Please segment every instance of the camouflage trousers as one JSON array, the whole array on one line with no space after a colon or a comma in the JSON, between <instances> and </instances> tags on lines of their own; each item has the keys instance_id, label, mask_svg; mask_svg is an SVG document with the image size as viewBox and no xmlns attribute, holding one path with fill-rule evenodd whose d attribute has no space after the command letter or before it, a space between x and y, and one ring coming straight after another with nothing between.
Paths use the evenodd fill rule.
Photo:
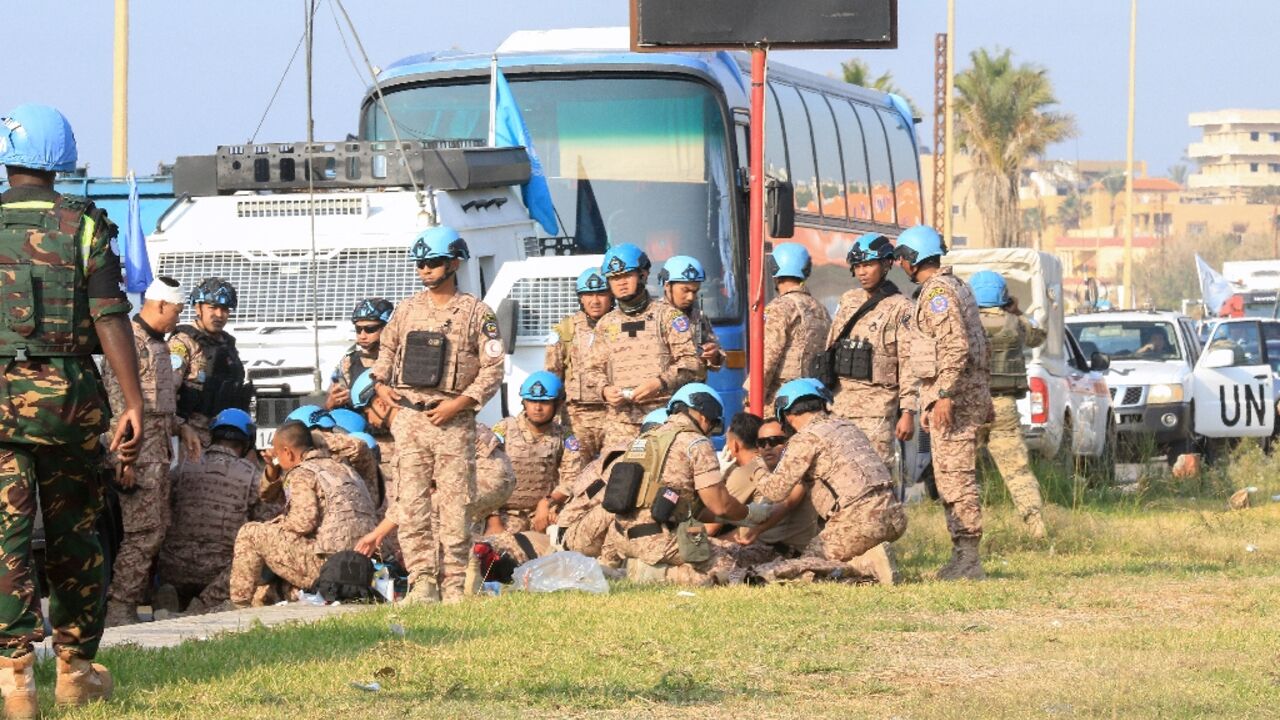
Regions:
<instances>
[{"instance_id":1,"label":"camouflage trousers","mask_svg":"<svg viewBox=\"0 0 1280 720\"><path fill-rule=\"evenodd\" d=\"M607 415L607 408L603 406L569 404L567 408L570 428L579 442L581 457L588 459L595 458L604 446Z\"/></svg>"},{"instance_id":2,"label":"camouflage trousers","mask_svg":"<svg viewBox=\"0 0 1280 720\"><path fill-rule=\"evenodd\" d=\"M514 474L509 472L478 472L476 480L476 493L468 509L469 518L473 525L481 525L483 535L484 523L489 516L498 512L501 507L511 495L515 487L516 483Z\"/></svg>"},{"instance_id":3,"label":"camouflage trousers","mask_svg":"<svg viewBox=\"0 0 1280 720\"><path fill-rule=\"evenodd\" d=\"M226 585L230 600L237 605L249 605L261 580L264 567L295 587L302 589L310 588L318 579L324 559L315 552L314 540L286 530L277 523L250 522L242 526L237 536L228 581Z\"/></svg>"},{"instance_id":4,"label":"camouflage trousers","mask_svg":"<svg viewBox=\"0 0 1280 720\"><path fill-rule=\"evenodd\" d=\"M907 526L907 516L902 505L893 495L891 490L887 488L866 497L852 505L838 510L828 517L822 531L811 541L799 558L775 560L756 567L754 572L767 579L778 579L795 577L804 572L813 572L820 566L810 562L816 558L842 566L884 542L893 542L902 536Z\"/></svg>"},{"instance_id":5,"label":"camouflage trousers","mask_svg":"<svg viewBox=\"0 0 1280 720\"><path fill-rule=\"evenodd\" d=\"M694 564L686 563L680 556L673 531L664 531L660 534L631 539L627 537L624 530L617 522L612 522L601 552L601 563L608 565L623 560L637 560L664 572L664 581L674 584L702 587L740 583L745 575L745 571L737 567L738 544L719 538L708 538L711 553L707 560Z\"/></svg>"},{"instance_id":6,"label":"camouflage trousers","mask_svg":"<svg viewBox=\"0 0 1280 720\"><path fill-rule=\"evenodd\" d=\"M150 585L152 567L162 546L170 518L170 484L167 464L147 462L135 464L135 484L133 492L118 492L123 520L124 536L114 561L109 592L110 599L117 602L136 605L144 602Z\"/></svg>"},{"instance_id":7,"label":"camouflage trousers","mask_svg":"<svg viewBox=\"0 0 1280 720\"><path fill-rule=\"evenodd\" d=\"M61 657L95 657L102 633L104 620L102 593L104 578L103 554L95 524L103 508L103 487L99 473L102 454L96 435L81 445L0 444L0 547L5 563L0 568L0 656L17 657L25 655L44 638L44 624L33 578L31 542L39 495L46 539L45 562L54 650Z\"/></svg>"},{"instance_id":8,"label":"camouflage trousers","mask_svg":"<svg viewBox=\"0 0 1280 720\"><path fill-rule=\"evenodd\" d=\"M566 550L578 552L589 557L600 557L610 528L613 523L613 515L597 504L574 522L561 525L561 545Z\"/></svg>"},{"instance_id":9,"label":"camouflage trousers","mask_svg":"<svg viewBox=\"0 0 1280 720\"><path fill-rule=\"evenodd\" d=\"M1030 459L1022 434L1021 417L1014 398L1010 396L998 396L993 398L995 413L994 421L985 428L986 447L1008 490L1019 516L1024 519L1039 513L1043 506L1041 491L1037 480L1030 467Z\"/></svg>"},{"instance_id":10,"label":"camouflage trousers","mask_svg":"<svg viewBox=\"0 0 1280 720\"><path fill-rule=\"evenodd\" d=\"M442 426L432 425L425 413L402 407L391 424L397 447L397 507L398 535L411 581L423 576L436 580L445 598L461 595L470 548L468 509L476 488L475 465L476 430L474 412L461 411Z\"/></svg>"},{"instance_id":11,"label":"camouflage trousers","mask_svg":"<svg viewBox=\"0 0 1280 720\"><path fill-rule=\"evenodd\" d=\"M988 408L967 408L958 400L954 403L953 422L947 432L932 432L932 462L937 490L943 504L948 530L953 540L966 537L980 538L982 534L982 522L979 490L976 477L977 430L986 417Z\"/></svg>"},{"instance_id":12,"label":"camouflage trousers","mask_svg":"<svg viewBox=\"0 0 1280 720\"><path fill-rule=\"evenodd\" d=\"M484 537L482 541L489 544L495 551L508 555L519 565L536 558L548 555L551 551L550 540L546 534L530 531L512 532L508 531L495 535Z\"/></svg>"}]
</instances>

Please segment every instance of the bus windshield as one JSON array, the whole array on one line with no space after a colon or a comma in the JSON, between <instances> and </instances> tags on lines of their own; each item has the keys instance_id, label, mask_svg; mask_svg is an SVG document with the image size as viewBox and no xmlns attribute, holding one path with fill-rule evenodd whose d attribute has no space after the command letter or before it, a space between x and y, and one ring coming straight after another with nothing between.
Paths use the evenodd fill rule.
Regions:
<instances>
[{"instance_id":1,"label":"bus windshield","mask_svg":"<svg viewBox=\"0 0 1280 720\"><path fill-rule=\"evenodd\" d=\"M656 290L657 271L668 257L680 254L695 256L704 264L708 278L702 289L703 309L710 319L733 320L741 314L738 283L740 256L733 240L734 195L724 113L713 88L699 82L676 77L612 76L508 76L547 178L563 235L575 236L576 253L602 254L610 243L631 242L645 249L654 265L649 284ZM402 139L487 138L489 118L489 88L487 76L458 83L456 79L389 90L384 97ZM392 140L392 133L380 106L368 105L361 123L364 139Z\"/></svg>"}]
</instances>

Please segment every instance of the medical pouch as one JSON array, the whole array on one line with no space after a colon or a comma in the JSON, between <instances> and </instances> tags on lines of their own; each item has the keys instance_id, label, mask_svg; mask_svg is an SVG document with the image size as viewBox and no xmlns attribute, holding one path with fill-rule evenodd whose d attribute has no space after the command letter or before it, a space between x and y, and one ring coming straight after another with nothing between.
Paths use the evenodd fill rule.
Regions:
<instances>
[{"instance_id":1,"label":"medical pouch","mask_svg":"<svg viewBox=\"0 0 1280 720\"><path fill-rule=\"evenodd\" d=\"M404 346L400 377L401 383L413 387L434 388L439 386L444 376L447 354L447 335L433 331L412 331L407 334Z\"/></svg>"},{"instance_id":2,"label":"medical pouch","mask_svg":"<svg viewBox=\"0 0 1280 720\"><path fill-rule=\"evenodd\" d=\"M833 362L835 374L840 377L857 380L868 381L872 379L872 347L870 343L864 340L855 338L842 340L836 345Z\"/></svg>"},{"instance_id":3,"label":"medical pouch","mask_svg":"<svg viewBox=\"0 0 1280 720\"><path fill-rule=\"evenodd\" d=\"M679 493L672 488L662 487L658 491L649 512L653 519L660 524L667 525L674 519L678 517L677 509L681 499Z\"/></svg>"},{"instance_id":4,"label":"medical pouch","mask_svg":"<svg viewBox=\"0 0 1280 720\"><path fill-rule=\"evenodd\" d=\"M693 518L689 518L679 524L676 529L678 553L682 561L688 564L696 564L705 562L711 558L711 544L704 524Z\"/></svg>"},{"instance_id":5,"label":"medical pouch","mask_svg":"<svg viewBox=\"0 0 1280 720\"><path fill-rule=\"evenodd\" d=\"M627 514L636 510L639 493L644 480L645 472L643 466L635 462L619 461L612 466L602 502L602 506L606 511L616 514Z\"/></svg>"}]
</instances>

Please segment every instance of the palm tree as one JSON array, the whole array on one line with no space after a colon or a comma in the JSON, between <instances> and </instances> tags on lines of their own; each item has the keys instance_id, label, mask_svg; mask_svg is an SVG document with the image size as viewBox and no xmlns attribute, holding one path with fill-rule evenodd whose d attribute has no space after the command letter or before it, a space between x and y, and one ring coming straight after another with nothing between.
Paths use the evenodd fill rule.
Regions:
<instances>
[{"instance_id":1,"label":"palm tree","mask_svg":"<svg viewBox=\"0 0 1280 720\"><path fill-rule=\"evenodd\" d=\"M1126 184L1126 175L1122 172L1112 172L1102 177L1099 181L1110 197L1109 210L1109 222L1113 227L1116 223L1116 206L1118 195L1125 190Z\"/></svg>"},{"instance_id":2,"label":"palm tree","mask_svg":"<svg viewBox=\"0 0 1280 720\"><path fill-rule=\"evenodd\" d=\"M840 64L843 80L847 83L901 96L905 99L914 117L921 117L922 113L910 97L905 94L896 84L890 71L886 71L877 77L872 78L872 72L869 65L861 59L854 58Z\"/></svg>"},{"instance_id":3,"label":"palm tree","mask_svg":"<svg viewBox=\"0 0 1280 720\"><path fill-rule=\"evenodd\" d=\"M1078 191L1073 190L1060 205L1056 214L1050 221L1059 224L1066 230L1076 229L1080 227L1082 220L1092 212L1091 203L1083 198Z\"/></svg>"},{"instance_id":4,"label":"palm tree","mask_svg":"<svg viewBox=\"0 0 1280 720\"><path fill-rule=\"evenodd\" d=\"M1179 163L1168 167L1168 174L1169 178L1180 185L1185 186L1189 171L1187 164Z\"/></svg>"},{"instance_id":5,"label":"palm tree","mask_svg":"<svg viewBox=\"0 0 1280 720\"><path fill-rule=\"evenodd\" d=\"M1028 64L1014 66L1009 49L993 56L984 48L970 54L973 66L956 76L957 146L969 155L972 166L972 185L987 237L999 248L1018 245L1018 182L1022 169L1029 159L1042 155L1048 145L1075 135L1075 124L1072 115L1048 110L1057 103L1045 70Z\"/></svg>"}]
</instances>

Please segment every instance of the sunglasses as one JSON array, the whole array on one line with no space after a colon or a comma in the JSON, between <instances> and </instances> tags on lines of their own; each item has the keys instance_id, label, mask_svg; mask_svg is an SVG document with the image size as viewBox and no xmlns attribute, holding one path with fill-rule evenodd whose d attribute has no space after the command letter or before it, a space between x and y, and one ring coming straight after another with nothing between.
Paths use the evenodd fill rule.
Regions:
<instances>
[{"instance_id":1,"label":"sunglasses","mask_svg":"<svg viewBox=\"0 0 1280 720\"><path fill-rule=\"evenodd\" d=\"M763 448L770 448L779 447L785 444L787 440L785 436L775 436L773 437L762 437L758 438L757 443L758 447Z\"/></svg>"},{"instance_id":2,"label":"sunglasses","mask_svg":"<svg viewBox=\"0 0 1280 720\"><path fill-rule=\"evenodd\" d=\"M433 269L437 269L445 266L450 260L446 258L418 259L416 263L418 269L428 268Z\"/></svg>"},{"instance_id":3,"label":"sunglasses","mask_svg":"<svg viewBox=\"0 0 1280 720\"><path fill-rule=\"evenodd\" d=\"M357 335L366 334L373 334L381 331L384 326L380 324L378 325L355 325L355 331Z\"/></svg>"}]
</instances>

